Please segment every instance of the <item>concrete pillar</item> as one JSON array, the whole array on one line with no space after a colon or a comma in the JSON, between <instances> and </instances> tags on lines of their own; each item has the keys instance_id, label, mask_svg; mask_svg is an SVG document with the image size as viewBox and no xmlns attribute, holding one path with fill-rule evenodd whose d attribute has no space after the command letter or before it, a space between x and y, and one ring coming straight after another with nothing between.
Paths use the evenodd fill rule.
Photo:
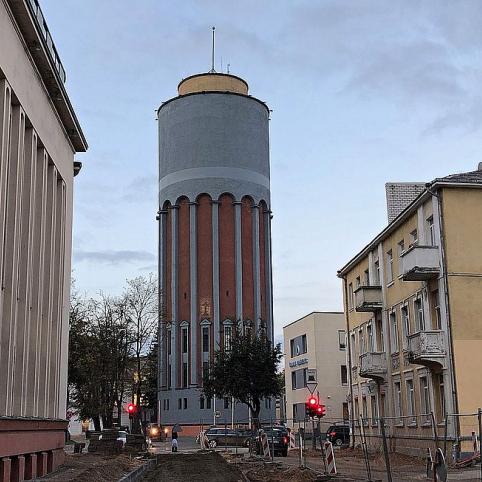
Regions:
<instances>
[{"instance_id":1,"label":"concrete pillar","mask_svg":"<svg viewBox=\"0 0 482 482\"><path fill-rule=\"evenodd\" d=\"M41 452L41 453L37 455L37 477L42 477L46 475L47 474L48 460L48 456L47 452Z\"/></svg>"},{"instance_id":2,"label":"concrete pillar","mask_svg":"<svg viewBox=\"0 0 482 482\"><path fill-rule=\"evenodd\" d=\"M177 388L179 386L178 373L178 344L177 342L179 337L178 330L179 323L177 306L178 288L177 278L178 270L178 212L179 206L173 205L171 208L171 264L171 299L172 305L171 309L172 317L172 321L171 366L172 372L171 381L173 388Z\"/></svg>"},{"instance_id":3,"label":"concrete pillar","mask_svg":"<svg viewBox=\"0 0 482 482\"><path fill-rule=\"evenodd\" d=\"M5 224L6 222L2 289L4 293L3 308L0 314L0 319L8 321L3 324L1 332L2 344L6 344L3 357L0 353L0 366L6 368L6 385L7 396L4 415L13 415L15 410L14 397L14 389L15 371L17 360L17 315L18 265L20 257L20 239L22 223L22 201L24 157L25 114L21 106L17 105L12 108L9 158L7 174L7 192ZM21 363L21 354L18 358L18 363Z\"/></svg>"},{"instance_id":4,"label":"concrete pillar","mask_svg":"<svg viewBox=\"0 0 482 482\"><path fill-rule=\"evenodd\" d=\"M197 317L197 218L196 214L197 204L196 202L189 202L190 220L190 292L191 344L190 356L191 358L191 378L190 385L197 385L198 361L198 355L197 342L199 329L199 325Z\"/></svg>"},{"instance_id":5,"label":"concrete pillar","mask_svg":"<svg viewBox=\"0 0 482 482\"><path fill-rule=\"evenodd\" d=\"M252 205L253 247L253 272L254 278L253 282L254 288L254 322L255 324L254 329L258 332L261 315L261 301L260 270L260 240L259 217L259 205Z\"/></svg>"},{"instance_id":6,"label":"concrete pillar","mask_svg":"<svg viewBox=\"0 0 482 482\"><path fill-rule=\"evenodd\" d=\"M7 457L0 459L0 482L10 482L11 472L11 459Z\"/></svg>"},{"instance_id":7,"label":"concrete pillar","mask_svg":"<svg viewBox=\"0 0 482 482\"><path fill-rule=\"evenodd\" d=\"M37 475L37 455L34 453L26 456L25 461L25 479L28 480L35 479Z\"/></svg>"},{"instance_id":8,"label":"concrete pillar","mask_svg":"<svg viewBox=\"0 0 482 482\"><path fill-rule=\"evenodd\" d=\"M242 300L243 290L242 267L242 241L241 218L241 202L237 201L233 202L235 211L235 263L236 295L236 320L242 327L243 317L243 307Z\"/></svg>"},{"instance_id":9,"label":"concrete pillar","mask_svg":"<svg viewBox=\"0 0 482 482\"><path fill-rule=\"evenodd\" d=\"M214 332L214 349L216 350L220 348L220 320L219 287L219 201L212 200L212 247L213 251L212 255L213 265L213 310Z\"/></svg>"},{"instance_id":10,"label":"concrete pillar","mask_svg":"<svg viewBox=\"0 0 482 482\"><path fill-rule=\"evenodd\" d=\"M21 455L12 458L11 475L11 482L23 482L25 479L25 457Z\"/></svg>"}]
</instances>

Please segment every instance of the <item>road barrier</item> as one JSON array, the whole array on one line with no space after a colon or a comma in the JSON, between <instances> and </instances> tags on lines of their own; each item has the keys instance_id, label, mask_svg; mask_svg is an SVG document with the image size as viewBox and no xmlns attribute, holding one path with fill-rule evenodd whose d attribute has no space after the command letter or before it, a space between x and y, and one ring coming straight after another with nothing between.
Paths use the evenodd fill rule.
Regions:
<instances>
[{"instance_id":1,"label":"road barrier","mask_svg":"<svg viewBox=\"0 0 482 482\"><path fill-rule=\"evenodd\" d=\"M325 458L326 464L326 470L328 474L336 474L337 472L335 460L335 457L332 443L326 440L323 444Z\"/></svg>"},{"instance_id":2,"label":"road barrier","mask_svg":"<svg viewBox=\"0 0 482 482\"><path fill-rule=\"evenodd\" d=\"M268 438L266 433L262 433L260 438L261 442L261 447L263 456L266 458L270 458L270 450Z\"/></svg>"},{"instance_id":3,"label":"road barrier","mask_svg":"<svg viewBox=\"0 0 482 482\"><path fill-rule=\"evenodd\" d=\"M199 442L202 449L209 449L209 442L208 438L205 433L205 431L200 431L199 436Z\"/></svg>"},{"instance_id":4,"label":"road barrier","mask_svg":"<svg viewBox=\"0 0 482 482\"><path fill-rule=\"evenodd\" d=\"M292 429L289 434L289 449L293 449L296 448L296 434Z\"/></svg>"}]
</instances>

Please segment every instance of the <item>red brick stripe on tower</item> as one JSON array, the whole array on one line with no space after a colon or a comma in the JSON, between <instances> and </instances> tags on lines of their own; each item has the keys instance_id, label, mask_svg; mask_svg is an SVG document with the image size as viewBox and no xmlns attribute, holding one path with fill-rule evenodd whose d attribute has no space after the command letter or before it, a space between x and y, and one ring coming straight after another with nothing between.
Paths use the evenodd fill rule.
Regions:
<instances>
[{"instance_id":1,"label":"red brick stripe on tower","mask_svg":"<svg viewBox=\"0 0 482 482\"><path fill-rule=\"evenodd\" d=\"M198 197L197 218L197 284L198 316L199 321L206 319L211 321L210 331L211 353L214 349L213 299L212 258L212 201L210 195L204 194ZM198 354L198 365L199 367L197 376L198 384L201 384L202 378L202 365L201 354L202 332L198 327L198 333L199 333L197 346Z\"/></svg>"},{"instance_id":2,"label":"red brick stripe on tower","mask_svg":"<svg viewBox=\"0 0 482 482\"><path fill-rule=\"evenodd\" d=\"M164 292L166 307L165 305L166 313L166 321L172 321L172 295L171 291L172 273L172 209L170 205L166 206L167 211L166 218L166 235L165 239L166 247L165 252L166 256L165 287L165 294Z\"/></svg>"},{"instance_id":3,"label":"red brick stripe on tower","mask_svg":"<svg viewBox=\"0 0 482 482\"><path fill-rule=\"evenodd\" d=\"M267 281L266 272L266 241L265 218L266 216L265 211L267 211L267 207L265 202L261 201L259 209L259 220L260 242L260 279L261 301L261 320L266 323L267 319L267 310L266 287L266 279Z\"/></svg>"},{"instance_id":4,"label":"red brick stripe on tower","mask_svg":"<svg viewBox=\"0 0 482 482\"><path fill-rule=\"evenodd\" d=\"M242 198L241 211L242 266L243 292L243 321L248 320L254 321L254 278L253 273L254 269L253 262L253 217L252 208L253 202L252 198L246 196Z\"/></svg>"},{"instance_id":5,"label":"red brick stripe on tower","mask_svg":"<svg viewBox=\"0 0 482 482\"><path fill-rule=\"evenodd\" d=\"M220 306L220 324L226 319L235 321L236 309L235 245L235 224L233 198L230 194L222 194L219 199L219 272L219 282L220 286L219 290Z\"/></svg>"}]
</instances>

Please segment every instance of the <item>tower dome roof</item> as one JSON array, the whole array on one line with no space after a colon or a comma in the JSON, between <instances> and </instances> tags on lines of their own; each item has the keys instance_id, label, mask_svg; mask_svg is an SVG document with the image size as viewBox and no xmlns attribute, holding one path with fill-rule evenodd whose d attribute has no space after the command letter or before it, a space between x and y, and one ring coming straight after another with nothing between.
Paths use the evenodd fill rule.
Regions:
<instances>
[{"instance_id":1,"label":"tower dome roof","mask_svg":"<svg viewBox=\"0 0 482 482\"><path fill-rule=\"evenodd\" d=\"M230 74L211 72L206 73L196 74L183 79L178 85L178 94L183 95L209 91L230 92L239 94L248 95L248 83L241 78Z\"/></svg>"}]
</instances>

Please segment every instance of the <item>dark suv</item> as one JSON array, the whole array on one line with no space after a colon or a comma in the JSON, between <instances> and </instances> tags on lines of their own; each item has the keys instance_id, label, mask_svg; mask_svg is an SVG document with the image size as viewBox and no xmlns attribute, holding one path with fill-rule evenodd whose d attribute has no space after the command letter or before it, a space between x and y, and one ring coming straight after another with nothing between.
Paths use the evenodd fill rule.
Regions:
<instances>
[{"instance_id":1,"label":"dark suv","mask_svg":"<svg viewBox=\"0 0 482 482\"><path fill-rule=\"evenodd\" d=\"M275 456L279 454L286 458L288 453L289 441L289 434L287 430L284 426L277 426L275 427L264 427L263 432L267 435L270 451L273 450L273 455ZM257 439L258 453L262 453L261 452L260 434Z\"/></svg>"},{"instance_id":2,"label":"dark suv","mask_svg":"<svg viewBox=\"0 0 482 482\"><path fill-rule=\"evenodd\" d=\"M327 431L326 436L326 440L330 441L332 444L337 446L348 445L350 440L350 429L348 425L331 425Z\"/></svg>"},{"instance_id":3,"label":"dark suv","mask_svg":"<svg viewBox=\"0 0 482 482\"><path fill-rule=\"evenodd\" d=\"M210 427L205 434L211 448L219 447L248 447L251 436L251 432L240 429L235 429L215 427Z\"/></svg>"}]
</instances>

